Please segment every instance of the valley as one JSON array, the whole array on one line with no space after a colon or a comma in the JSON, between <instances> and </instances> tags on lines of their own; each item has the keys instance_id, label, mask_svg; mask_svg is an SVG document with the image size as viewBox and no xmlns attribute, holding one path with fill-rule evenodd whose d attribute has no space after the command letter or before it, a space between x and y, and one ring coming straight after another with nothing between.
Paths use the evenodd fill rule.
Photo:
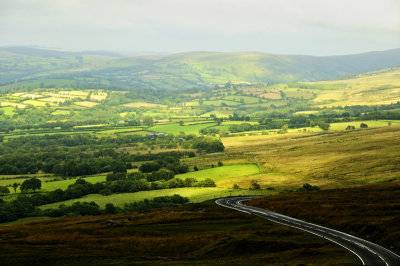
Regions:
<instances>
[{"instance_id":1,"label":"valley","mask_svg":"<svg viewBox=\"0 0 400 266\"><path fill-rule=\"evenodd\" d=\"M45 64L38 73L32 72L21 81L6 81L0 87L0 238L5 240L1 257L12 263L18 263L31 256L31 245L50 250L60 244L68 249L50 258L49 262L62 260L76 251L70 243L78 241L80 249L86 251L71 260L89 260L103 252L99 259L122 263L133 257L136 264L216 263L220 260L224 263L247 264L236 252L243 245L255 246L250 261L255 264L267 259L274 265L281 265L283 255L290 264L321 264L328 255L328 264L354 264L357 260L352 254L324 240L252 217L215 206L212 200L224 197L251 195L264 197L254 200L252 204L340 230L374 241L398 253L398 242L386 232L379 238L378 233L388 226L397 234L394 222L397 218L395 193L400 179L400 70L395 65L380 69L378 64L360 67L365 73L358 72L339 77L333 72L304 77L275 75L277 80L268 79L271 64L256 71L257 60L282 60L279 56L252 54L212 54L199 53L133 58L98 55L72 55L67 53L54 58L54 65L60 68L47 71ZM129 68L152 67L140 80L138 87L120 75ZM375 220L362 212L371 204L362 200L376 198L379 193L392 195L378 203ZM32 67L53 54L35 50L24 51ZM92 72L93 80L66 77L64 72ZM241 68L237 77L221 66L229 63ZM159 249L154 256L149 253L161 242L169 252ZM10 51L2 60L22 60ZM371 228L363 232L350 225L360 218L360 228ZM322 206L309 212L299 210L316 204ZM340 206L342 198L348 197L346 201L358 203ZM142 243L135 246L135 255L127 249L133 243ZM286 57L295 69L297 58ZM355 58L372 58L378 54L366 54ZM18 252L19 258L8 257L8 252ZM183 61L188 75L181 74ZM343 210L343 219L333 209ZM42 265L45 257L38 257L37 263ZM186 227L179 233L178 226L184 223ZM71 228L72 236L65 231L64 226ZM174 244L168 244L174 236L178 239ZM176 76L184 77L187 81L175 80ZM263 79L254 78L249 74L260 75ZM154 79L168 85L164 88ZM318 58L318 67L325 58ZM41 228L47 228L48 232L40 233ZM378 55L394 54L396 50ZM171 59L181 62L175 66ZM110 238L120 239L118 244ZM179 88L175 81L185 87Z\"/></svg>"}]
</instances>

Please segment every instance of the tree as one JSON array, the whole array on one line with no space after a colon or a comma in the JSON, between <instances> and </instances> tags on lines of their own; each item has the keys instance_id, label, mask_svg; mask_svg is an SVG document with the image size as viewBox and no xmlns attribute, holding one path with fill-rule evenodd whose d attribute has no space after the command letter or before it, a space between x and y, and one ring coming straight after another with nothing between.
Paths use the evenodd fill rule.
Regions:
<instances>
[{"instance_id":1,"label":"tree","mask_svg":"<svg viewBox=\"0 0 400 266\"><path fill-rule=\"evenodd\" d=\"M261 188L260 184L258 184L256 180L252 180L251 182L250 180L251 185L251 189L257 190Z\"/></svg>"},{"instance_id":2,"label":"tree","mask_svg":"<svg viewBox=\"0 0 400 266\"><path fill-rule=\"evenodd\" d=\"M368 128L368 125L364 123L361 123L360 126L360 128Z\"/></svg>"},{"instance_id":3,"label":"tree","mask_svg":"<svg viewBox=\"0 0 400 266\"><path fill-rule=\"evenodd\" d=\"M142 163L144 164L140 165L139 170L143 173L147 173L151 172L156 171L161 168L159 164L157 163L150 162L148 163Z\"/></svg>"},{"instance_id":4,"label":"tree","mask_svg":"<svg viewBox=\"0 0 400 266\"><path fill-rule=\"evenodd\" d=\"M215 182L211 179L210 178L206 178L202 183L202 186L205 187L216 187L216 186Z\"/></svg>"},{"instance_id":5,"label":"tree","mask_svg":"<svg viewBox=\"0 0 400 266\"><path fill-rule=\"evenodd\" d=\"M1 186L0 187L0 196L3 196L9 194L10 192L8 188L9 187Z\"/></svg>"},{"instance_id":6,"label":"tree","mask_svg":"<svg viewBox=\"0 0 400 266\"><path fill-rule=\"evenodd\" d=\"M14 183L12 186L14 190L15 194L16 192L16 191L19 185L18 183Z\"/></svg>"},{"instance_id":7,"label":"tree","mask_svg":"<svg viewBox=\"0 0 400 266\"><path fill-rule=\"evenodd\" d=\"M222 167L223 165L224 164L220 161L218 161L218 167Z\"/></svg>"},{"instance_id":8,"label":"tree","mask_svg":"<svg viewBox=\"0 0 400 266\"><path fill-rule=\"evenodd\" d=\"M233 189L240 189L239 185L238 184L234 184L233 187Z\"/></svg>"},{"instance_id":9,"label":"tree","mask_svg":"<svg viewBox=\"0 0 400 266\"><path fill-rule=\"evenodd\" d=\"M126 173L127 171L127 167L126 163L120 160L116 160L112 166L112 169L113 173Z\"/></svg>"},{"instance_id":10,"label":"tree","mask_svg":"<svg viewBox=\"0 0 400 266\"><path fill-rule=\"evenodd\" d=\"M153 119L152 117L146 116L144 117L143 118L143 124L146 126L152 126L154 124Z\"/></svg>"},{"instance_id":11,"label":"tree","mask_svg":"<svg viewBox=\"0 0 400 266\"><path fill-rule=\"evenodd\" d=\"M349 124L346 128L346 130L353 130L356 128L354 126L350 125Z\"/></svg>"},{"instance_id":12,"label":"tree","mask_svg":"<svg viewBox=\"0 0 400 266\"><path fill-rule=\"evenodd\" d=\"M324 131L328 131L330 127L330 124L323 121L320 121L318 124L319 127Z\"/></svg>"},{"instance_id":13,"label":"tree","mask_svg":"<svg viewBox=\"0 0 400 266\"><path fill-rule=\"evenodd\" d=\"M179 122L180 127L181 126L185 125L184 124L184 123L181 119Z\"/></svg>"},{"instance_id":14,"label":"tree","mask_svg":"<svg viewBox=\"0 0 400 266\"><path fill-rule=\"evenodd\" d=\"M105 207L105 213L111 214L115 214L116 213L116 209L114 205L111 203L107 203Z\"/></svg>"},{"instance_id":15,"label":"tree","mask_svg":"<svg viewBox=\"0 0 400 266\"><path fill-rule=\"evenodd\" d=\"M26 180L22 183L20 188L22 192L24 192L31 191L31 190L35 192L35 190L41 189L41 180L36 178L31 178Z\"/></svg>"},{"instance_id":16,"label":"tree","mask_svg":"<svg viewBox=\"0 0 400 266\"><path fill-rule=\"evenodd\" d=\"M282 125L280 132L283 133L287 133L288 129L288 125L287 124L283 124L285 125Z\"/></svg>"},{"instance_id":17,"label":"tree","mask_svg":"<svg viewBox=\"0 0 400 266\"><path fill-rule=\"evenodd\" d=\"M117 180L122 180L126 179L126 173L120 172L116 173L113 173L107 174L106 179L107 182L109 182Z\"/></svg>"},{"instance_id":18,"label":"tree","mask_svg":"<svg viewBox=\"0 0 400 266\"><path fill-rule=\"evenodd\" d=\"M147 177L147 181L152 182L150 181L154 181L165 180L166 181L173 178L175 173L168 169L162 168L158 170L153 172L149 175Z\"/></svg>"},{"instance_id":19,"label":"tree","mask_svg":"<svg viewBox=\"0 0 400 266\"><path fill-rule=\"evenodd\" d=\"M302 188L301 188L296 191L310 191L315 190L319 190L321 189L317 186L313 186L307 183L303 184Z\"/></svg>"}]
</instances>

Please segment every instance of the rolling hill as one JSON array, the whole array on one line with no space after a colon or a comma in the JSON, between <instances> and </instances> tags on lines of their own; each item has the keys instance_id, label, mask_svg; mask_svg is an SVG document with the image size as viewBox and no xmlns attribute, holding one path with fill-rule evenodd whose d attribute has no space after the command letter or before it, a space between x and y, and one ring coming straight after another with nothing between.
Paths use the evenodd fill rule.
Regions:
<instances>
[{"instance_id":1,"label":"rolling hill","mask_svg":"<svg viewBox=\"0 0 400 266\"><path fill-rule=\"evenodd\" d=\"M71 80L76 83L100 87L108 86L145 88L170 89L185 88L193 86L211 86L215 84L223 84L229 81L237 83L259 83L298 82L324 80L338 78L386 68L400 67L400 49L352 55L318 57L301 55L278 55L256 52L219 53L215 52L194 52L164 55L158 55L127 57L115 53L103 52L70 52L37 48L9 47L0 49L0 84L4 85L31 80L44 80L45 86L48 79L56 79Z\"/></svg>"}]
</instances>

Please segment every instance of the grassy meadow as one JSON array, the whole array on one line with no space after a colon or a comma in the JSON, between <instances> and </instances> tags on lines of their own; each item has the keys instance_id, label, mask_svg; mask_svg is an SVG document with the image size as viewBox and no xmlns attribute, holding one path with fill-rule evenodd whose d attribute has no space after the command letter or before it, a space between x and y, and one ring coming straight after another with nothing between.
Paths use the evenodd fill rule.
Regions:
<instances>
[{"instance_id":1,"label":"grassy meadow","mask_svg":"<svg viewBox=\"0 0 400 266\"><path fill-rule=\"evenodd\" d=\"M243 153L256 158L265 172L252 177L264 186L270 186L283 189L294 189L300 187L304 182L326 188L344 187L353 185L388 181L400 179L399 158L399 147L400 125L370 129L347 131L339 131L324 133L303 133L281 134L262 136L244 136L225 138L223 140L227 153Z\"/></svg>"},{"instance_id":2,"label":"grassy meadow","mask_svg":"<svg viewBox=\"0 0 400 266\"><path fill-rule=\"evenodd\" d=\"M41 180L42 183L40 192L46 192L53 191L57 189L61 189L63 190L67 189L69 185L75 183L76 178L69 179L63 180L60 178L56 178L52 176L50 177L42 177L39 175L29 175L28 178L15 178L11 177L4 179L0 179L0 186L9 186L15 183L22 184L26 180L32 177L36 177ZM102 182L106 180L106 175L101 175L97 176L94 176L82 178L90 183L95 183ZM15 193L14 192L13 188L9 187L11 194ZM20 193L21 192L19 188L17 188L16 193ZM14 176L17 177L19 176Z\"/></svg>"},{"instance_id":3,"label":"grassy meadow","mask_svg":"<svg viewBox=\"0 0 400 266\"><path fill-rule=\"evenodd\" d=\"M201 134L198 132L202 129L214 126L217 124L215 123L209 122L205 122L200 124L196 124L184 125L186 124L180 125L179 123L175 123L163 125L158 125L148 128L148 131L160 132L178 135L182 132L183 132L188 135L192 134L197 135Z\"/></svg>"},{"instance_id":4,"label":"grassy meadow","mask_svg":"<svg viewBox=\"0 0 400 266\"><path fill-rule=\"evenodd\" d=\"M209 178L215 181L217 187L230 188L236 183L240 183L244 179L249 179L253 175L259 173L259 169L257 165L253 164L237 164L239 165L234 165L219 167L212 168L204 170L186 173L175 176L182 179L189 178L194 178L200 181L205 180L203 179ZM249 181L246 187L248 187L250 183L250 179Z\"/></svg>"}]
</instances>

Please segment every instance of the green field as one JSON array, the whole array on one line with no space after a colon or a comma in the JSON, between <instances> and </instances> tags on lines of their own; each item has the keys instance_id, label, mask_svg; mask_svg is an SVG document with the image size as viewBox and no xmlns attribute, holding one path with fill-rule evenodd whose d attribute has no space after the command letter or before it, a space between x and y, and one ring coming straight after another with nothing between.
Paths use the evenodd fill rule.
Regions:
<instances>
[{"instance_id":1,"label":"green field","mask_svg":"<svg viewBox=\"0 0 400 266\"><path fill-rule=\"evenodd\" d=\"M9 116L13 116L15 114L14 110L15 112L15 108L11 106L5 106L7 107L2 107L1 106L0 111L3 111L5 115Z\"/></svg>"},{"instance_id":2,"label":"green field","mask_svg":"<svg viewBox=\"0 0 400 266\"><path fill-rule=\"evenodd\" d=\"M54 178L39 178L42 182L42 187L41 191L53 191L57 189L61 189L63 190L67 189L69 185L75 183L76 179L70 179L55 181L49 181ZM0 180L0 186L8 186L13 184L16 183L22 184L25 179L15 179L9 178L11 179L6 179ZM102 182L106 180L106 176L104 175L99 175L101 176L95 176L83 178L88 182L93 183ZM9 189L11 193L15 193L12 187L9 188ZM18 194L20 191L18 187L17 192Z\"/></svg>"},{"instance_id":3,"label":"green field","mask_svg":"<svg viewBox=\"0 0 400 266\"><path fill-rule=\"evenodd\" d=\"M214 110L216 111L212 111L202 114L201 117L210 117L210 115L216 115L214 116L219 117L228 118L230 114L231 116L233 112L232 111L228 111Z\"/></svg>"},{"instance_id":4,"label":"green field","mask_svg":"<svg viewBox=\"0 0 400 266\"><path fill-rule=\"evenodd\" d=\"M58 109L51 114L53 115L69 115L70 113L70 111L68 110L60 110Z\"/></svg>"},{"instance_id":5,"label":"green field","mask_svg":"<svg viewBox=\"0 0 400 266\"><path fill-rule=\"evenodd\" d=\"M42 190L45 191L53 191L57 189L61 189L64 190L68 188L68 186L76 182L76 179L69 179L65 180L49 182L42 182ZM106 176L105 175L101 175L99 176L95 176L83 178L85 180L90 183L94 184L95 183L102 182L106 180Z\"/></svg>"},{"instance_id":6,"label":"green field","mask_svg":"<svg viewBox=\"0 0 400 266\"><path fill-rule=\"evenodd\" d=\"M276 194L276 192L265 190L247 190L243 189L236 190L223 188L213 187L202 188L198 187L191 187L189 188L178 188L147 191L143 191L132 193L121 193L108 196L103 196L99 194L91 194L78 199L69 200L40 206L41 209L52 208L57 208L60 204L71 205L75 202L82 201L90 202L93 201L97 203L100 207L104 208L107 203L112 203L116 206L123 207L123 204L137 201L141 201L145 199L151 199L155 197L166 196L170 196L176 194L189 198L190 202L200 202L211 199L228 196L241 195L269 195Z\"/></svg>"},{"instance_id":7,"label":"green field","mask_svg":"<svg viewBox=\"0 0 400 266\"><path fill-rule=\"evenodd\" d=\"M204 101L203 103L204 105L217 106L225 106L223 105L230 106L235 106L240 104L240 103L232 101L226 100L214 100L212 101Z\"/></svg>"},{"instance_id":8,"label":"green field","mask_svg":"<svg viewBox=\"0 0 400 266\"><path fill-rule=\"evenodd\" d=\"M375 128L384 127L388 126L389 121L392 125L400 124L400 120L370 120L368 121L355 121L347 122L331 123L330 126L329 131L344 131L349 126L354 126L356 130L357 129L360 129L360 124L363 123L368 125L368 128ZM305 130L308 132L323 132L321 131L323 130L318 127L306 127L308 128L303 128L289 129L288 132L291 133L298 132L302 132ZM276 130L271 130L274 131Z\"/></svg>"},{"instance_id":9,"label":"green field","mask_svg":"<svg viewBox=\"0 0 400 266\"><path fill-rule=\"evenodd\" d=\"M205 123L190 125L184 125L182 126L178 123L169 124L163 125L158 125L151 127L147 129L149 131L160 132L177 135L181 132L183 132L188 135L193 134L197 135L199 134L199 130L210 127L211 127L217 124L216 123L210 122L209 123Z\"/></svg>"},{"instance_id":10,"label":"green field","mask_svg":"<svg viewBox=\"0 0 400 266\"><path fill-rule=\"evenodd\" d=\"M122 128L118 128L107 130L102 131L98 131L95 133L102 134L112 134L121 133L134 132L143 130L143 128L139 127L124 127Z\"/></svg>"},{"instance_id":11,"label":"green field","mask_svg":"<svg viewBox=\"0 0 400 266\"><path fill-rule=\"evenodd\" d=\"M238 102L243 102L245 104L249 104L258 103L263 100L257 97L241 96L227 96L223 98L226 100L228 100Z\"/></svg>"},{"instance_id":12,"label":"green field","mask_svg":"<svg viewBox=\"0 0 400 266\"><path fill-rule=\"evenodd\" d=\"M53 103L40 101L36 100L27 100L23 102L23 104L30 105L37 107L44 107L48 105L54 105Z\"/></svg>"},{"instance_id":13,"label":"green field","mask_svg":"<svg viewBox=\"0 0 400 266\"><path fill-rule=\"evenodd\" d=\"M260 172L258 166L254 164L243 164L241 165L234 165L219 167L212 168L204 170L196 171L178 175L176 177L181 179L190 178L194 178L201 181L207 178L210 178L216 182L218 187L219 181L224 181L225 185L227 181L231 184L230 187L243 177L256 174Z\"/></svg>"}]
</instances>

